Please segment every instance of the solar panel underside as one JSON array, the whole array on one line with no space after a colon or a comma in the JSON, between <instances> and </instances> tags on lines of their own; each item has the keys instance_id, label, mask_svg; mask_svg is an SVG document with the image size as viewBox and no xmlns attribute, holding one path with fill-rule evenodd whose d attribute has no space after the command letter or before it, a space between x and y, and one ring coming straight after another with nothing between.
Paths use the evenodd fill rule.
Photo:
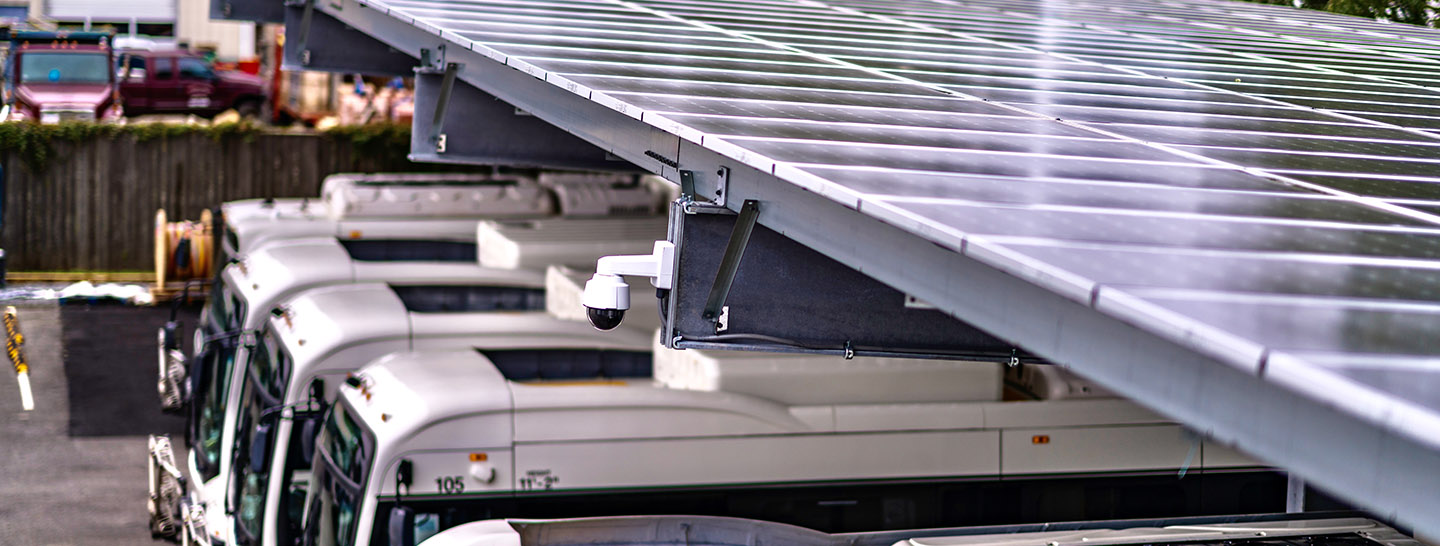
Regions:
<instances>
[{"instance_id":1,"label":"solar panel underside","mask_svg":"<svg viewBox=\"0 0 1440 546\"><path fill-rule=\"evenodd\" d=\"M1440 188L1440 32L1271 6L1203 0L803 0L552 0L373 0L368 4L613 108L845 204L1138 326L1299 391L1440 448Z\"/></svg>"}]
</instances>

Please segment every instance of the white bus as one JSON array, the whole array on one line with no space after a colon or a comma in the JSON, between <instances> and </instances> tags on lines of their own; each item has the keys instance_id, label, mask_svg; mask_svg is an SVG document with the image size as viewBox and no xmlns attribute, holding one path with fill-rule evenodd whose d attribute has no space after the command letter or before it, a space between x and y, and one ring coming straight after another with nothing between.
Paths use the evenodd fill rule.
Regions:
<instances>
[{"instance_id":1,"label":"white bus","mask_svg":"<svg viewBox=\"0 0 1440 546\"><path fill-rule=\"evenodd\" d=\"M474 223L481 219L513 219L563 217L645 216L662 213L670 196L669 184L646 177L617 174L547 173L532 176L514 174L338 174L325 178L319 198L252 199L224 203L219 218L220 266L272 240L312 236L329 236L344 239L443 237L466 241L474 236Z\"/></svg>"},{"instance_id":2,"label":"white bus","mask_svg":"<svg viewBox=\"0 0 1440 546\"><path fill-rule=\"evenodd\" d=\"M666 229L663 216L592 219L553 219L537 222L481 222L471 226L471 239L457 240L443 236L361 240L314 237L272 241L220 271L212 297L194 333L195 356L188 357L178 350L176 324L168 323L159 335L159 391L164 411L182 411L192 395L187 388L192 360L201 358L208 340L232 338L259 325L243 325L247 309L268 309L286 297L315 286L362 281L392 281L399 284L434 283L449 280L471 284L487 282L486 278L527 277L527 281L537 277L529 273L500 273L496 270L544 269L545 265L529 263L540 256L550 263L587 263L609 253L643 250L647 238ZM491 270L476 266L476 260L497 262ZM476 238L485 240L484 260L477 248Z\"/></svg>"},{"instance_id":3,"label":"white bus","mask_svg":"<svg viewBox=\"0 0 1440 546\"><path fill-rule=\"evenodd\" d=\"M204 492L204 515L187 514L191 537L212 541L218 538L229 544L275 544L269 535L262 536L260 523L277 521L286 502L297 506L303 498L303 475L297 478L293 474L308 467L308 459L299 456L291 441L312 441L319 416L316 412L347 373L386 353L432 348L488 346L529 346L555 339L588 347L650 349L641 332L609 339L585 325L557 319L536 311L500 311L495 309L534 308L539 302L523 302L540 294L505 293L508 303L498 306L487 293L476 299L474 291L460 288L403 287L364 283L317 288L299 295L272 313L245 361L237 364L239 382L232 389L238 396L229 474L211 482L215 487ZM477 299L485 303L481 311L470 310Z\"/></svg>"},{"instance_id":4,"label":"white bus","mask_svg":"<svg viewBox=\"0 0 1440 546\"><path fill-rule=\"evenodd\" d=\"M303 544L412 546L430 535L469 521L508 517L544 518L652 514L725 515L789 523L831 532L1036 520L1098 513L1103 516L1214 513L1246 508L1248 499L1273 509L1284 505L1284 480L1231 450L1204 443L1172 423L1125 400L1099 397L1050 400L1005 400L1002 394L1002 365L994 363L725 352L656 350L653 380L605 373L599 363L571 375L570 360L547 363L545 353L480 350L422 351L388 357L361 370L340 392L315 447L314 474L302 525L280 530L281 544L303 531Z\"/></svg>"},{"instance_id":5,"label":"white bus","mask_svg":"<svg viewBox=\"0 0 1440 546\"><path fill-rule=\"evenodd\" d=\"M1379 522L1358 515L1270 514L1113 521L1089 521L992 527L920 529L865 533L834 534L764 521L710 517L624 517L557 520L489 520L462 525L424 542L422 546L587 546L597 544L637 546L677 546L695 544L714 546L750 546L762 544L781 544L799 546L1069 546L1104 544L1108 546L1263 546L1294 545L1361 546L1421 546L1421 542Z\"/></svg>"},{"instance_id":6,"label":"white bus","mask_svg":"<svg viewBox=\"0 0 1440 546\"><path fill-rule=\"evenodd\" d=\"M518 218L550 216L554 214L554 202L549 192L532 177L476 174L338 174L325 178L320 195L313 198L253 199L227 202L220 207L222 223L220 254L226 261L237 258L275 239L315 236L327 236L348 239L377 235L399 238L421 234L447 234L462 240L473 236L473 225L479 218L500 216ZM418 224L409 220L426 220Z\"/></svg>"},{"instance_id":7,"label":"white bus","mask_svg":"<svg viewBox=\"0 0 1440 546\"><path fill-rule=\"evenodd\" d=\"M180 351L161 346L160 384L163 401L168 393L187 408L188 479L184 479L168 438L151 438L150 447L151 496L149 503L152 530L161 535L177 532L186 511L179 506L182 497L192 506L201 506L209 490L222 490L229 466L239 393L235 386L246 371L233 363L247 361L247 349L240 340L262 327L273 307L306 290L324 286L369 281L385 281L395 286L434 285L492 287L494 295L503 296L508 289L531 290L543 289L543 275L534 270L487 268L477 265L476 244L443 240L338 240L330 237L277 240L250 253L245 259L224 268L222 281L195 332L196 355L187 359ZM476 230L498 249L490 253L504 258L507 252L529 255L531 247L540 247L549 259L564 263L591 263L606 251L638 252L665 228L663 216L627 218L581 219L551 219L535 225L509 226L501 232L524 231L525 241L517 243L495 235L495 229L482 222ZM482 307L486 302L478 300L470 304Z\"/></svg>"},{"instance_id":8,"label":"white bus","mask_svg":"<svg viewBox=\"0 0 1440 546\"><path fill-rule=\"evenodd\" d=\"M178 532L180 495L199 503L203 484L224 473L229 461L228 446L235 420L233 408L239 395L230 393L237 371L233 363L246 358L243 333L257 331L269 317L269 310L303 291L328 285L383 281L396 286L434 285L488 287L499 297L509 291L536 292L544 289L543 275L535 271L486 268L477 265L475 243L440 240L387 240L341 241L331 237L276 241L250 253L242 263L229 265L220 276L222 281L194 333L195 354L188 356L164 345L162 333L159 386L163 410L183 412L187 417L185 444L189 447L185 474L181 474L168 438L152 438L150 459L152 482L150 509L151 527L158 535ZM534 305L544 298L520 299L523 304Z\"/></svg>"}]
</instances>

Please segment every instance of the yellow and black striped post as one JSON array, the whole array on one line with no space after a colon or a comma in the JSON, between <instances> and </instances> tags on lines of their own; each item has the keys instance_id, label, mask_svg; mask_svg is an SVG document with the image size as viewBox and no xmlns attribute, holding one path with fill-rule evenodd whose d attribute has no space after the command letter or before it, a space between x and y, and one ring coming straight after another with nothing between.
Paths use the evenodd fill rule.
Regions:
<instances>
[{"instance_id":1,"label":"yellow and black striped post","mask_svg":"<svg viewBox=\"0 0 1440 546\"><path fill-rule=\"evenodd\" d=\"M23 346L24 338L19 327L18 313L15 307L9 305L5 310L3 320L6 333L6 343L7 353L16 371L21 396L22 408L26 411L34 410L34 402L28 375L29 369L23 353Z\"/></svg>"}]
</instances>

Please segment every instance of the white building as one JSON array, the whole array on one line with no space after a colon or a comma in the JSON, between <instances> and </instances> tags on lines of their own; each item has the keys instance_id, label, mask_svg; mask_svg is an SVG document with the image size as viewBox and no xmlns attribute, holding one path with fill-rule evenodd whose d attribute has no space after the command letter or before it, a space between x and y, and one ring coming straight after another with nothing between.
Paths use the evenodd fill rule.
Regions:
<instances>
[{"instance_id":1,"label":"white building","mask_svg":"<svg viewBox=\"0 0 1440 546\"><path fill-rule=\"evenodd\" d=\"M256 31L254 23L212 21L209 17L211 0L9 0L0 0L0 17L10 16L6 9L18 12L23 6L31 17L38 15L65 26L100 26L113 27L119 35L133 32L144 35L166 36L195 47L215 50L218 58L227 62L256 58Z\"/></svg>"}]
</instances>

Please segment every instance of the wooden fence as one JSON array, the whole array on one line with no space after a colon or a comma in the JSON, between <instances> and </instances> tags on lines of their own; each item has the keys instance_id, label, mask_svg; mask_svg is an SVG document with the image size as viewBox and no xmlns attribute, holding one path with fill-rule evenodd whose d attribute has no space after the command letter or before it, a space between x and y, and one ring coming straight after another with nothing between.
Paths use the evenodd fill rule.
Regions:
<instances>
[{"instance_id":1,"label":"wooden fence","mask_svg":"<svg viewBox=\"0 0 1440 546\"><path fill-rule=\"evenodd\" d=\"M153 269L154 217L157 209L164 208L171 219L198 219L202 210L232 200L261 197L317 197L322 179L332 173L430 169L404 160L407 149L358 149L347 139L312 133L274 133L218 137L201 133L145 139L126 134L76 141L51 140L52 152L43 166L34 165L19 149L0 151L4 169L4 213L0 247L6 249L10 271L109 271Z\"/></svg>"}]
</instances>

